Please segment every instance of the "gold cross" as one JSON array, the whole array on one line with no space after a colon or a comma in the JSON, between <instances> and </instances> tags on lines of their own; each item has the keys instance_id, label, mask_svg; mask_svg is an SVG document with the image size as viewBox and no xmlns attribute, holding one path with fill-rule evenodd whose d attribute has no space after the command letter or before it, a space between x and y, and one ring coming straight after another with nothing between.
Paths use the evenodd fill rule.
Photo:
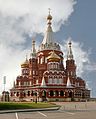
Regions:
<instances>
[{"instance_id":1,"label":"gold cross","mask_svg":"<svg viewBox=\"0 0 96 119\"><path fill-rule=\"evenodd\" d=\"M48 7L49 13L50 14L51 9L49 8Z\"/></svg>"}]
</instances>

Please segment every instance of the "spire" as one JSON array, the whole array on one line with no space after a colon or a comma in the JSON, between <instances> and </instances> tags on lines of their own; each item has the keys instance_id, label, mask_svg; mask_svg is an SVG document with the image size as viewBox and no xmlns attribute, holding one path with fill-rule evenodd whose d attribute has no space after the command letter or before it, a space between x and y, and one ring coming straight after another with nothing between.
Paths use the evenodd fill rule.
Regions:
<instances>
[{"instance_id":1,"label":"spire","mask_svg":"<svg viewBox=\"0 0 96 119\"><path fill-rule=\"evenodd\" d=\"M30 56L33 58L37 57L36 56L36 52L35 45L35 39L33 37L32 42L32 48Z\"/></svg>"},{"instance_id":2,"label":"spire","mask_svg":"<svg viewBox=\"0 0 96 119\"><path fill-rule=\"evenodd\" d=\"M46 50L46 49L49 50L61 50L59 45L56 41L55 43L54 37L54 33L51 26L52 22L51 23L52 17L50 12L50 8L49 7L49 12L47 18L47 28L46 32L44 36L44 38L39 48L39 51Z\"/></svg>"},{"instance_id":3,"label":"spire","mask_svg":"<svg viewBox=\"0 0 96 119\"><path fill-rule=\"evenodd\" d=\"M67 83L66 87L67 85L67 88L72 88L69 76L68 75Z\"/></svg>"},{"instance_id":4,"label":"spire","mask_svg":"<svg viewBox=\"0 0 96 119\"><path fill-rule=\"evenodd\" d=\"M51 23L52 17L50 13L50 9L51 10L49 7L49 15L47 16L48 24L48 28L50 27L51 29L52 32ZM47 29L47 30L48 30L48 29Z\"/></svg>"},{"instance_id":5,"label":"spire","mask_svg":"<svg viewBox=\"0 0 96 119\"><path fill-rule=\"evenodd\" d=\"M46 87L46 85L45 80L43 75L41 86Z\"/></svg>"},{"instance_id":6,"label":"spire","mask_svg":"<svg viewBox=\"0 0 96 119\"><path fill-rule=\"evenodd\" d=\"M54 42L53 33L51 25L52 23L51 24L52 17L50 13L50 7L49 9L49 13L47 17L47 25L48 25L46 33L44 38L42 44L49 44Z\"/></svg>"},{"instance_id":7,"label":"spire","mask_svg":"<svg viewBox=\"0 0 96 119\"><path fill-rule=\"evenodd\" d=\"M71 45L72 44L70 40L68 44L69 46L67 57L67 60L73 60L73 56L72 52Z\"/></svg>"}]
</instances>

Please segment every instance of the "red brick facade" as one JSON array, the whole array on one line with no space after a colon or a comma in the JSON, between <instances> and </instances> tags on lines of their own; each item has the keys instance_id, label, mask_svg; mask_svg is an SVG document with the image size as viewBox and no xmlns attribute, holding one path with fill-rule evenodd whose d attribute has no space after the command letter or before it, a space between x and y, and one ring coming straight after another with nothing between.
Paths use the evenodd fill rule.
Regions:
<instances>
[{"instance_id":1,"label":"red brick facade","mask_svg":"<svg viewBox=\"0 0 96 119\"><path fill-rule=\"evenodd\" d=\"M73 101L71 100L79 101L83 99L89 99L90 97L90 90L86 89L86 85L85 81L76 75L76 68L75 61L73 57L71 46L71 42L69 42L69 46L67 58L66 63L66 67L64 66L63 61L64 60L63 53L60 48L59 44L54 41L52 28L51 25L52 16L49 14L47 18L48 22L48 26L47 29L46 34L40 46L39 51L36 51L35 46L35 40L32 41L32 51L30 59L25 58L27 59L26 60L21 66L21 72L22 72L21 76L17 76L16 81L13 88L11 89L10 90L11 100L18 101L25 101L23 100L30 101L54 101Z\"/></svg>"}]
</instances>

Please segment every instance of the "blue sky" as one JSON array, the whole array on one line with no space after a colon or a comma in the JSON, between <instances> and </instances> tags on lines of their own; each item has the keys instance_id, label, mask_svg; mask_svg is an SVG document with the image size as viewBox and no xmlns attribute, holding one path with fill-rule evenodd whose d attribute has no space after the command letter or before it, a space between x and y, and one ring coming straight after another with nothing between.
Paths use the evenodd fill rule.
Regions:
<instances>
[{"instance_id":1,"label":"blue sky","mask_svg":"<svg viewBox=\"0 0 96 119\"><path fill-rule=\"evenodd\" d=\"M68 25L65 25L61 26L61 28L58 35L63 37L65 38L69 36L71 36L73 40L77 42L78 40L81 43L83 43L83 49L87 51L91 50L90 53L89 57L90 61L91 65L92 63L93 69L93 70L89 71L91 70L86 70L83 74L84 79L88 81L89 82L89 86L92 90L92 95L96 97L96 86L95 88L96 82L96 68L95 69L94 71L94 64L95 66L96 67L96 13L95 14L96 8L96 1L94 0L78 0L77 3L74 8L75 8L74 13L72 13L72 14L68 21L69 22ZM78 52L77 50L76 52Z\"/></svg>"},{"instance_id":2,"label":"blue sky","mask_svg":"<svg viewBox=\"0 0 96 119\"><path fill-rule=\"evenodd\" d=\"M67 37L71 36L73 40L77 42L78 40L81 43L83 43L83 49L88 52L90 49L89 57L88 55L90 62L90 66L92 63L92 67L91 66L88 68L92 68L93 67L93 69L88 70L84 71L83 75L82 76L85 80L89 82L89 87L90 87L92 91L91 92L92 96L96 97L96 68L94 70L94 67L96 67L96 13L95 14L96 8L96 1L94 0L78 0L76 5L74 7L74 11L66 24L61 26L61 28L59 32L57 32L57 37L62 39L62 37L66 39ZM76 52L78 52L77 50Z\"/></svg>"},{"instance_id":3,"label":"blue sky","mask_svg":"<svg viewBox=\"0 0 96 119\"><path fill-rule=\"evenodd\" d=\"M37 0L0 0L0 52L1 50L0 59L0 88L0 92L2 92L4 87L3 86L3 76L6 75L7 79L6 86L6 90L10 89L11 86L12 88L13 82L16 78L16 76L21 74L20 64L25 60L25 58L26 54L30 55L31 45L31 40L35 32L35 36L37 45L42 41L44 33L45 33L46 29L46 17L48 14L48 8L50 7L53 18L52 23L53 30L55 34L56 41L60 43L63 51L64 53L64 57L66 60L66 44L69 38L73 39L72 40L73 46L72 45L74 57L76 61L78 69L77 72L78 76L80 76L85 79L88 85L88 86L92 91L91 90L91 95L96 98L96 46L95 48L96 42L96 12L95 14L96 8L96 0L45 0L41 0L40 4Z\"/></svg>"}]
</instances>

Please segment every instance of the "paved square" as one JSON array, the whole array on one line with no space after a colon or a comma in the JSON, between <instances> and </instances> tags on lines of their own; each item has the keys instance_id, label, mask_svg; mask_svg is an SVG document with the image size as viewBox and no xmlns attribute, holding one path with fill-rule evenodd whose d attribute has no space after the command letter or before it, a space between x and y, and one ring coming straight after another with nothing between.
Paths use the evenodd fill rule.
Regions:
<instances>
[{"instance_id":1,"label":"paved square","mask_svg":"<svg viewBox=\"0 0 96 119\"><path fill-rule=\"evenodd\" d=\"M0 119L96 119L96 102L55 102L56 104L61 105L62 105L60 109L61 110L51 111L44 111L28 112L12 113L0 114Z\"/></svg>"}]
</instances>

